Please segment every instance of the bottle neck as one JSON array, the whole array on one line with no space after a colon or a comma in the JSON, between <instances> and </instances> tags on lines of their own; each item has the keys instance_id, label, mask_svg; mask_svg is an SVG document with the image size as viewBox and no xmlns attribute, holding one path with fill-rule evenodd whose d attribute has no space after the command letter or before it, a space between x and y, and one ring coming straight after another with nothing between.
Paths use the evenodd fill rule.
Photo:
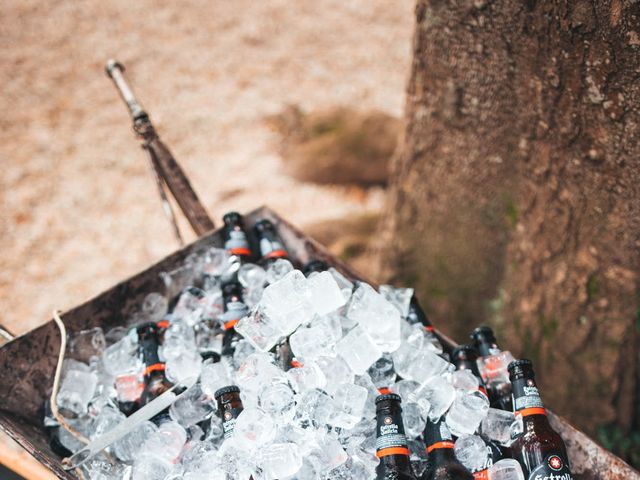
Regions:
<instances>
[{"instance_id":1,"label":"bottle neck","mask_svg":"<svg viewBox=\"0 0 640 480\"><path fill-rule=\"evenodd\" d=\"M536 419L528 417L542 417L546 419L546 411L540 396L539 391L533 373L531 373L512 378L512 384L513 406L515 414L522 417L525 422L533 421Z\"/></svg>"},{"instance_id":2,"label":"bottle neck","mask_svg":"<svg viewBox=\"0 0 640 480\"><path fill-rule=\"evenodd\" d=\"M376 451L376 456L384 461L385 457L406 457L407 463L410 455L401 413L402 411L399 401L383 401L377 405ZM399 458L394 458L395 462Z\"/></svg>"},{"instance_id":3,"label":"bottle neck","mask_svg":"<svg viewBox=\"0 0 640 480\"><path fill-rule=\"evenodd\" d=\"M428 421L424 431L424 440L426 447L426 451L430 460L434 462L437 461L448 460L455 458L454 453L454 444L452 435L447 426L442 419L437 422Z\"/></svg>"},{"instance_id":4,"label":"bottle neck","mask_svg":"<svg viewBox=\"0 0 640 480\"><path fill-rule=\"evenodd\" d=\"M225 439L230 437L233 434L237 418L243 410L243 405L238 391L222 395L218 400L218 413L222 421L223 431Z\"/></svg>"},{"instance_id":5,"label":"bottle neck","mask_svg":"<svg viewBox=\"0 0 640 480\"><path fill-rule=\"evenodd\" d=\"M476 343L476 347L480 356L482 357L486 357L500 353L501 350L495 342L490 342L484 339Z\"/></svg>"}]
</instances>

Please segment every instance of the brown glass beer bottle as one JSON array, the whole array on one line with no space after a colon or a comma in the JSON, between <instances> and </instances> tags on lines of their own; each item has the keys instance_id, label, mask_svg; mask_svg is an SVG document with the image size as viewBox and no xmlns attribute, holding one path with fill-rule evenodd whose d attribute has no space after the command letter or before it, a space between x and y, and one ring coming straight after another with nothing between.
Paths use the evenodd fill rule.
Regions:
<instances>
[{"instance_id":1,"label":"brown glass beer bottle","mask_svg":"<svg viewBox=\"0 0 640 480\"><path fill-rule=\"evenodd\" d=\"M160 361L158 353L159 341L159 326L155 323L145 323L137 327L138 341L139 352L145 367L144 374L144 388L140 398L140 405L143 406L163 393L171 388L173 385L167 378L165 374L165 363Z\"/></svg>"},{"instance_id":2,"label":"brown glass beer bottle","mask_svg":"<svg viewBox=\"0 0 640 480\"><path fill-rule=\"evenodd\" d=\"M477 328L472 332L471 337L479 354L477 364L489 395L490 402L492 407L508 411L513 411L512 403L511 386L508 377L507 366L514 359L510 352L501 350L497 345L495 336L492 329L487 326L482 326Z\"/></svg>"},{"instance_id":3,"label":"brown glass beer bottle","mask_svg":"<svg viewBox=\"0 0 640 480\"><path fill-rule=\"evenodd\" d=\"M217 412L222 421L224 438L227 439L232 435L238 415L243 411L243 405L240 396L240 388L234 385L230 385L217 390L214 395L218 407Z\"/></svg>"},{"instance_id":4,"label":"brown glass beer bottle","mask_svg":"<svg viewBox=\"0 0 640 480\"><path fill-rule=\"evenodd\" d=\"M242 285L238 282L231 282L224 285L222 289L223 301L223 306L224 312L222 317L224 332L222 343L222 355L232 355L235 350L235 346L242 336L236 332L235 327L239 320L248 314L249 310L243 300L242 291Z\"/></svg>"},{"instance_id":5,"label":"brown glass beer bottle","mask_svg":"<svg viewBox=\"0 0 640 480\"><path fill-rule=\"evenodd\" d=\"M428 456L428 466L420 480L474 480L473 474L466 469L456 458L454 452L454 444L452 436L444 421L442 419L436 422L428 420L423 434Z\"/></svg>"},{"instance_id":6,"label":"brown glass beer bottle","mask_svg":"<svg viewBox=\"0 0 640 480\"><path fill-rule=\"evenodd\" d=\"M242 215L236 212L228 212L223 217L223 221L224 225L222 231L222 235L224 243L224 248L232 255L240 257L242 263L249 261L252 256L252 252L244 229Z\"/></svg>"},{"instance_id":7,"label":"brown glass beer bottle","mask_svg":"<svg viewBox=\"0 0 640 480\"><path fill-rule=\"evenodd\" d=\"M288 259L288 254L281 241L272 222L267 219L263 219L254 224L254 229L259 245L259 251L261 259L261 263L265 266L280 258Z\"/></svg>"},{"instance_id":8,"label":"brown glass beer bottle","mask_svg":"<svg viewBox=\"0 0 640 480\"><path fill-rule=\"evenodd\" d=\"M566 449L562 438L552 429L547 418L545 409L540 397L535 379L531 360L522 359L511 362L508 367L513 390L514 413L523 420L523 431L516 438L511 447L512 457L519 462L527 479L532 480L552 479L557 480L572 480Z\"/></svg>"},{"instance_id":9,"label":"brown glass beer bottle","mask_svg":"<svg viewBox=\"0 0 640 480\"><path fill-rule=\"evenodd\" d=\"M376 456L381 460L376 469L376 480L416 480L410 462L410 455L402 418L401 397L393 393L377 396L376 401Z\"/></svg>"}]
</instances>

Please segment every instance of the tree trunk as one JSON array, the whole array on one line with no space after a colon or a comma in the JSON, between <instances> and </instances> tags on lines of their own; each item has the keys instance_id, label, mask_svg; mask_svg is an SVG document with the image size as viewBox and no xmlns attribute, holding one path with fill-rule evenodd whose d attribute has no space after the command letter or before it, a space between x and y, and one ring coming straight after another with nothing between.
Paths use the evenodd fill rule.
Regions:
<instances>
[{"instance_id":1,"label":"tree trunk","mask_svg":"<svg viewBox=\"0 0 640 480\"><path fill-rule=\"evenodd\" d=\"M634 421L637 429L640 243L640 2L557 1L420 0L416 10L417 22L407 104L407 127L400 153L394 161L388 207L383 233L382 277L412 284L441 329L463 343L472 327L485 322L493 326L503 347L534 360L546 403L592 435L600 425L615 422L628 432Z\"/></svg>"}]
</instances>

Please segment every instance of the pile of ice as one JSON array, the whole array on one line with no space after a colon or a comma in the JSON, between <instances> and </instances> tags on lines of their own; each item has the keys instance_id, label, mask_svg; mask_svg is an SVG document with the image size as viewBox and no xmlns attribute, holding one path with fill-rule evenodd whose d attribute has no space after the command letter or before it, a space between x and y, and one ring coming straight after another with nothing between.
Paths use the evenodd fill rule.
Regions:
<instances>
[{"instance_id":1,"label":"pile of ice","mask_svg":"<svg viewBox=\"0 0 640 480\"><path fill-rule=\"evenodd\" d=\"M188 480L241 479L366 479L375 478L375 398L383 387L401 395L405 427L418 475L424 470L426 454L421 435L427 420L444 417L451 431L460 438L456 452L469 469L487 461L487 448L481 448L487 438L508 445L513 414L491 409L487 398L478 391L478 380L467 371L454 371L436 338L420 324L410 324L407 319L413 290L381 287L381 294L364 282L352 282L333 268L307 277L285 260L278 260L265 270L259 264L240 264L224 250L212 249L202 255L190 257L181 269L164 274L167 294L150 293L128 323L131 327L142 321L168 321L160 353L172 383L196 375L200 379L169 409L169 415L157 424L148 421L83 467L87 477L97 479L165 480L183 478ZM118 327L104 334L99 328L77 333L73 338L57 402L74 428L90 439L98 437L126 418L117 405L137 400L141 391L143 366L138 354L135 328ZM224 356L220 362L203 361L202 352L221 352L222 326L225 322L220 285L235 277L244 286L244 299L250 312L234 327L244 338L239 340L232 355ZM227 385L239 385L244 409L238 418L233 435L225 440L213 395L216 390ZM56 432L61 445L75 453L83 444L61 427ZM297 366L290 369L285 346L287 341ZM46 425L56 428L55 422L49 417Z\"/></svg>"}]
</instances>

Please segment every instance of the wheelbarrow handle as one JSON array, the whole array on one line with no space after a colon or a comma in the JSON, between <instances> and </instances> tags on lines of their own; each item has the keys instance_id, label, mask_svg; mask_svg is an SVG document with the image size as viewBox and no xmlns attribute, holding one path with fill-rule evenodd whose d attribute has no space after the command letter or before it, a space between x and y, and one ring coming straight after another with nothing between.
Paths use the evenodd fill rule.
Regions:
<instances>
[{"instance_id":1,"label":"wheelbarrow handle","mask_svg":"<svg viewBox=\"0 0 640 480\"><path fill-rule=\"evenodd\" d=\"M107 63L105 69L107 74L113 81L121 97L127 106L135 124L140 121L148 121L148 116L133 93L124 76L125 67L121 63L111 58Z\"/></svg>"}]
</instances>

